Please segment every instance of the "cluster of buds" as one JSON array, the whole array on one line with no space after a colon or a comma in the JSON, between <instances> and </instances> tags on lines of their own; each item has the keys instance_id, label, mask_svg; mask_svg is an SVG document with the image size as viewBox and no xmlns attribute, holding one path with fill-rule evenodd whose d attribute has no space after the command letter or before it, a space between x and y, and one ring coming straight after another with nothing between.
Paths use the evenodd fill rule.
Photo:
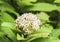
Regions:
<instances>
[{"instance_id":1,"label":"cluster of buds","mask_svg":"<svg viewBox=\"0 0 60 42\"><path fill-rule=\"evenodd\" d=\"M17 18L16 21L16 26L19 30L20 28L20 31L24 31L24 32L29 34L33 32L33 30L38 30L39 29L40 21L37 17L37 16L31 13L24 13L24 14Z\"/></svg>"}]
</instances>

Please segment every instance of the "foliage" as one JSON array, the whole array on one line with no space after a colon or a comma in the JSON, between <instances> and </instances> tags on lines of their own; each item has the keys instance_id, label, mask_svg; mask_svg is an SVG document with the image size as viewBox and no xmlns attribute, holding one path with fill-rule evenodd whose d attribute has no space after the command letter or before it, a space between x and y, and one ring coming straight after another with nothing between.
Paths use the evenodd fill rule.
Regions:
<instances>
[{"instance_id":1,"label":"foliage","mask_svg":"<svg viewBox=\"0 0 60 42\"><path fill-rule=\"evenodd\" d=\"M0 0L0 42L60 42L60 0ZM41 21L40 29L37 31L35 31L31 34L27 35L23 35L20 31L16 29L15 22L16 18L24 13L32 13L36 15Z\"/></svg>"}]
</instances>

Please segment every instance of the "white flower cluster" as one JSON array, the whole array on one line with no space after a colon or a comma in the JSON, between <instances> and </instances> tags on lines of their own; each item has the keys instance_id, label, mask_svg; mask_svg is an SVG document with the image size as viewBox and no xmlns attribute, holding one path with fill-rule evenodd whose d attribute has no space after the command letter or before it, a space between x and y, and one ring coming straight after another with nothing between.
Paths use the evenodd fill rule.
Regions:
<instances>
[{"instance_id":1,"label":"white flower cluster","mask_svg":"<svg viewBox=\"0 0 60 42\"><path fill-rule=\"evenodd\" d=\"M31 13L24 13L24 14L16 19L16 24L17 28L23 28L24 31L28 33L30 33L34 30L38 30L39 29L40 21L37 17L35 17L37 16Z\"/></svg>"}]
</instances>

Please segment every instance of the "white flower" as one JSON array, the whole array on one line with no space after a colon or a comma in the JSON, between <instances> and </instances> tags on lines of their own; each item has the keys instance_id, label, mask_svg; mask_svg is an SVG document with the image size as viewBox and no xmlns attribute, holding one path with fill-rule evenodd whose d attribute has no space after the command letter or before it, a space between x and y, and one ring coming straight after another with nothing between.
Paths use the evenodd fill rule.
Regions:
<instances>
[{"instance_id":1,"label":"white flower","mask_svg":"<svg viewBox=\"0 0 60 42\"><path fill-rule=\"evenodd\" d=\"M20 28L24 28L21 30L23 30L28 33L32 33L33 30L38 30L39 29L40 21L36 16L37 15L35 15L31 13L24 13L24 14L17 18L16 21L16 27L22 29Z\"/></svg>"}]
</instances>

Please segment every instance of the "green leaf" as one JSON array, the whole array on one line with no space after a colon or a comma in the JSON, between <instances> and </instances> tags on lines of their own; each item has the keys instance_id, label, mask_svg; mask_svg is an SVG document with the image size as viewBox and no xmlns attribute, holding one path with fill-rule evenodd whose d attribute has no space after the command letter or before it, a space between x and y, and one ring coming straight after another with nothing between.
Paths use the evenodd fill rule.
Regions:
<instances>
[{"instance_id":1,"label":"green leaf","mask_svg":"<svg viewBox=\"0 0 60 42\"><path fill-rule=\"evenodd\" d=\"M1 1L0 2L0 9L2 12L5 11L12 13L14 13L14 15L19 16L19 15L16 11L15 13L15 9L9 4L5 2Z\"/></svg>"},{"instance_id":2,"label":"green leaf","mask_svg":"<svg viewBox=\"0 0 60 42\"><path fill-rule=\"evenodd\" d=\"M56 5L51 4L47 3L37 3L32 6L30 6L32 7L27 10L31 11L50 11L57 10L57 9Z\"/></svg>"},{"instance_id":3,"label":"green leaf","mask_svg":"<svg viewBox=\"0 0 60 42\"><path fill-rule=\"evenodd\" d=\"M3 27L7 27L11 29L16 30L16 27L14 23L4 22L0 25Z\"/></svg>"},{"instance_id":4,"label":"green leaf","mask_svg":"<svg viewBox=\"0 0 60 42\"><path fill-rule=\"evenodd\" d=\"M42 12L35 15L41 20L42 24L43 23L47 21L49 21L49 17L46 13Z\"/></svg>"},{"instance_id":5,"label":"green leaf","mask_svg":"<svg viewBox=\"0 0 60 42\"><path fill-rule=\"evenodd\" d=\"M53 29L53 26L48 24L43 25L41 27L41 31L40 29L41 33L51 33Z\"/></svg>"},{"instance_id":6,"label":"green leaf","mask_svg":"<svg viewBox=\"0 0 60 42\"><path fill-rule=\"evenodd\" d=\"M7 24L6 22L4 26L4 22L2 25L1 23L1 30L8 38L14 42L18 41L17 40L16 37L15 32L13 32L11 28L15 28L16 30L16 28L12 26L13 24L10 25L9 22L7 26L6 24Z\"/></svg>"},{"instance_id":7,"label":"green leaf","mask_svg":"<svg viewBox=\"0 0 60 42\"><path fill-rule=\"evenodd\" d=\"M2 33L0 29L0 37L4 36L4 35L3 31Z\"/></svg>"},{"instance_id":8,"label":"green leaf","mask_svg":"<svg viewBox=\"0 0 60 42\"><path fill-rule=\"evenodd\" d=\"M23 36L22 38L18 33L17 35L17 40L25 40Z\"/></svg>"},{"instance_id":9,"label":"green leaf","mask_svg":"<svg viewBox=\"0 0 60 42\"><path fill-rule=\"evenodd\" d=\"M60 12L60 7L59 5L57 10Z\"/></svg>"},{"instance_id":10,"label":"green leaf","mask_svg":"<svg viewBox=\"0 0 60 42\"><path fill-rule=\"evenodd\" d=\"M57 3L60 3L60 0L56 0L53 2Z\"/></svg>"},{"instance_id":11,"label":"green leaf","mask_svg":"<svg viewBox=\"0 0 60 42\"><path fill-rule=\"evenodd\" d=\"M60 42L60 40L56 38L51 37L49 38L38 38L34 40L30 41L33 42Z\"/></svg>"},{"instance_id":12,"label":"green leaf","mask_svg":"<svg viewBox=\"0 0 60 42\"><path fill-rule=\"evenodd\" d=\"M53 37L59 38L60 33L60 29L54 29L51 34L52 38Z\"/></svg>"},{"instance_id":13,"label":"green leaf","mask_svg":"<svg viewBox=\"0 0 60 42\"><path fill-rule=\"evenodd\" d=\"M0 37L0 42L11 42L9 39L4 36L2 37Z\"/></svg>"},{"instance_id":14,"label":"green leaf","mask_svg":"<svg viewBox=\"0 0 60 42\"><path fill-rule=\"evenodd\" d=\"M12 42L5 36L5 32L4 34L1 30L0 33L0 42Z\"/></svg>"},{"instance_id":15,"label":"green leaf","mask_svg":"<svg viewBox=\"0 0 60 42\"><path fill-rule=\"evenodd\" d=\"M32 34L28 36L27 41L30 41L37 38L43 37L44 38L48 37L49 34L50 36L51 31L52 33L53 27L51 25L47 24L46 24L42 26L41 27L38 31L34 31L34 33L32 33Z\"/></svg>"},{"instance_id":16,"label":"green leaf","mask_svg":"<svg viewBox=\"0 0 60 42\"><path fill-rule=\"evenodd\" d=\"M14 21L13 17L12 17L8 14L4 12L1 12L0 15L1 13L1 18L2 22L10 22L14 23Z\"/></svg>"},{"instance_id":17,"label":"green leaf","mask_svg":"<svg viewBox=\"0 0 60 42\"><path fill-rule=\"evenodd\" d=\"M21 5L32 5L31 1L32 2L36 2L38 0L16 0L18 5L20 6Z\"/></svg>"},{"instance_id":18,"label":"green leaf","mask_svg":"<svg viewBox=\"0 0 60 42\"><path fill-rule=\"evenodd\" d=\"M0 10L3 11L13 11L15 9L7 3L6 3L2 1L0 1L1 2L0 5Z\"/></svg>"}]
</instances>

